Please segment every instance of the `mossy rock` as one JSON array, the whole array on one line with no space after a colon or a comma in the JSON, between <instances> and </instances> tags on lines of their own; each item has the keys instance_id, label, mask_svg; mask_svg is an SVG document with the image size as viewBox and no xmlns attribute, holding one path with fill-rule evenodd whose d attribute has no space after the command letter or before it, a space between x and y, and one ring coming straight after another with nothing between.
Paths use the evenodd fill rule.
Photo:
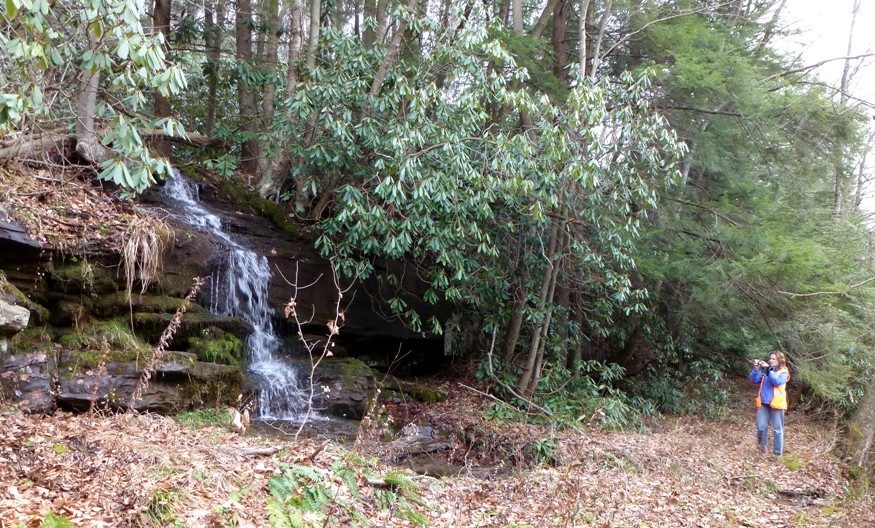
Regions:
<instances>
[{"instance_id":1,"label":"mossy rock","mask_svg":"<svg viewBox=\"0 0 875 528\"><path fill-rule=\"evenodd\" d=\"M128 322L121 319L116 319L105 321L94 321L83 326L63 333L56 340L67 349L61 362L66 366L66 372L78 373L97 367L100 363L121 362L132 362L145 363L151 358L152 349L129 328Z\"/></svg>"},{"instance_id":2,"label":"mossy rock","mask_svg":"<svg viewBox=\"0 0 875 528\"><path fill-rule=\"evenodd\" d=\"M183 304L184 299L167 295L130 294L130 302L126 293L122 291L100 296L93 304L93 312L97 315L103 317L114 317L129 314L130 311L144 313L166 313L173 314ZM187 313L202 313L206 312L205 308L195 303L190 303L187 308Z\"/></svg>"},{"instance_id":3,"label":"mossy rock","mask_svg":"<svg viewBox=\"0 0 875 528\"><path fill-rule=\"evenodd\" d=\"M238 317L232 317L220 316L207 313L190 313L186 312L181 319L179 327L172 337L175 348L182 348L190 346L192 336L202 338L202 332L207 331L213 328L232 335L242 340L253 332L252 326L244 320ZM133 317L135 329L149 342L156 344L161 335L173 319L173 315L164 313L135 313Z\"/></svg>"},{"instance_id":4,"label":"mossy rock","mask_svg":"<svg viewBox=\"0 0 875 528\"><path fill-rule=\"evenodd\" d=\"M168 370L162 366L152 374L150 381L133 405L135 410L170 414L207 406L214 407L233 404L240 393L242 374L239 368L208 363L197 362L180 370L174 366ZM97 408L126 409L143 375L144 367L143 363L125 362L107 363L105 372L88 370L59 378L58 407L76 410L88 410L93 403Z\"/></svg>"},{"instance_id":5,"label":"mossy rock","mask_svg":"<svg viewBox=\"0 0 875 528\"><path fill-rule=\"evenodd\" d=\"M234 203L248 207L261 216L271 220L279 229L296 236L305 236L306 232L302 230L299 224L290 219L288 212L283 206L276 202L262 198L237 181L225 180L219 183L218 188L223 195Z\"/></svg>"},{"instance_id":6,"label":"mossy rock","mask_svg":"<svg viewBox=\"0 0 875 528\"><path fill-rule=\"evenodd\" d=\"M105 267L93 264L88 261L73 257L69 263L55 263L50 269L46 277L50 284L60 288L54 288L69 293L81 293L87 295L93 295L106 294L118 291L121 286L121 280L111 275Z\"/></svg>"},{"instance_id":7,"label":"mossy rock","mask_svg":"<svg viewBox=\"0 0 875 528\"><path fill-rule=\"evenodd\" d=\"M48 325L29 326L25 328L9 339L11 353L18 354L33 354L40 353L52 355L61 347L55 342L58 334L56 329Z\"/></svg>"},{"instance_id":8,"label":"mossy rock","mask_svg":"<svg viewBox=\"0 0 875 528\"><path fill-rule=\"evenodd\" d=\"M361 419L365 413L368 401L372 398L375 387L374 376L374 371L363 362L353 358L327 358L321 361L314 374L315 378L315 385L328 390L318 390L314 400L314 407L320 409L323 414L350 419ZM296 357L291 363L302 372L306 373L310 368L310 360Z\"/></svg>"},{"instance_id":9,"label":"mossy rock","mask_svg":"<svg viewBox=\"0 0 875 528\"><path fill-rule=\"evenodd\" d=\"M27 308L31 312L32 316L31 323L35 322L39 323L44 322L48 319L49 311L44 307L30 299L27 295L22 292L15 286L6 280L6 276L0 271L0 297L7 297L8 302Z\"/></svg>"},{"instance_id":10,"label":"mossy rock","mask_svg":"<svg viewBox=\"0 0 875 528\"><path fill-rule=\"evenodd\" d=\"M383 391L380 398L389 399L412 400L427 403L436 403L446 401L447 395L440 390L424 385L400 380L392 376L386 376L383 383Z\"/></svg>"},{"instance_id":11,"label":"mossy rock","mask_svg":"<svg viewBox=\"0 0 875 528\"><path fill-rule=\"evenodd\" d=\"M197 355L198 360L209 362L230 365L239 365L244 351L244 341L232 334L215 327L209 327L202 330L198 336L192 336L189 341L189 351Z\"/></svg>"},{"instance_id":12,"label":"mossy rock","mask_svg":"<svg viewBox=\"0 0 875 528\"><path fill-rule=\"evenodd\" d=\"M99 368L101 364L108 365L130 363L143 367L151 361L152 349L146 348L140 350L100 349L66 349L59 357L59 376L61 380L67 380L79 375L87 373Z\"/></svg>"}]
</instances>

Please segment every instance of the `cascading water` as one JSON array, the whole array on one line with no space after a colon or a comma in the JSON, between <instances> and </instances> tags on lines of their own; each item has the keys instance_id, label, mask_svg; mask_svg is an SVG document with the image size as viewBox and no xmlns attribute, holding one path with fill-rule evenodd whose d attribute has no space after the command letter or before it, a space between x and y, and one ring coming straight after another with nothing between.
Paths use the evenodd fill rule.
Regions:
<instances>
[{"instance_id":1,"label":"cascading water","mask_svg":"<svg viewBox=\"0 0 875 528\"><path fill-rule=\"evenodd\" d=\"M167 180L164 191L169 198L180 204L185 213L181 220L195 227L211 232L225 244L228 250L227 269L211 279L211 293L210 312L220 315L240 317L252 325L254 331L247 339L246 345L249 356L249 371L256 378L258 390L256 417L267 420L294 420L306 409L307 392L296 369L288 363L280 359L282 344L274 332L271 309L268 303L268 287L271 275L267 259L243 247L232 239L222 226L221 218L207 211L200 203L195 187L175 170L173 176Z\"/></svg>"}]
</instances>

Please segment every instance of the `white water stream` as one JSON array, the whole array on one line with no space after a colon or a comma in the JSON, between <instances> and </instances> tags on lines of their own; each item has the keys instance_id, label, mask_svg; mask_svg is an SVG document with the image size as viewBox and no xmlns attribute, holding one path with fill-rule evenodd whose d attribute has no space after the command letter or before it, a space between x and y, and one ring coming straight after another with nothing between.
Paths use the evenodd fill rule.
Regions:
<instances>
[{"instance_id":1,"label":"white water stream","mask_svg":"<svg viewBox=\"0 0 875 528\"><path fill-rule=\"evenodd\" d=\"M227 248L227 267L210 278L211 296L209 310L218 315L239 317L250 323L255 331L246 340L249 362L248 369L255 379L258 392L255 417L266 420L294 420L307 409L307 391L303 379L292 365L281 359L282 343L275 333L272 319L273 311L268 304L268 287L271 275L267 258L242 247L223 229L220 217L207 211L199 202L196 187L175 170L174 176L168 179L164 189L167 196L179 204L185 213L181 220L199 229L212 233Z\"/></svg>"}]
</instances>

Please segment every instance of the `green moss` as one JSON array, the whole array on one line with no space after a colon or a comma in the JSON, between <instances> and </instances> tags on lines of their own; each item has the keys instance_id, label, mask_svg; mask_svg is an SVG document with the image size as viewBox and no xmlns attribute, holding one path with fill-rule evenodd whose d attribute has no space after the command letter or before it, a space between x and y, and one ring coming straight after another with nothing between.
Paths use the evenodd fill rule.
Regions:
<instances>
[{"instance_id":1,"label":"green moss","mask_svg":"<svg viewBox=\"0 0 875 528\"><path fill-rule=\"evenodd\" d=\"M248 189L241 183L230 180L224 180L219 185L220 192L234 203L246 206L262 216L271 220L276 226L284 231L297 236L306 237L307 233L302 229L300 224L293 221L284 207L273 201L262 198Z\"/></svg>"},{"instance_id":2,"label":"green moss","mask_svg":"<svg viewBox=\"0 0 875 528\"><path fill-rule=\"evenodd\" d=\"M208 327L200 331L200 336L191 336L189 344L189 351L197 354L198 360L237 366L238 366L244 350L244 344L242 340L231 334L215 327Z\"/></svg>"},{"instance_id":3,"label":"green moss","mask_svg":"<svg viewBox=\"0 0 875 528\"><path fill-rule=\"evenodd\" d=\"M152 352L151 349L146 349L139 352L135 351L92 349L80 349L67 352L62 362L61 374L67 379L74 376L84 373L89 370L98 368L101 363L110 363L137 362L141 364L145 364L150 360Z\"/></svg>"},{"instance_id":4,"label":"green moss","mask_svg":"<svg viewBox=\"0 0 875 528\"><path fill-rule=\"evenodd\" d=\"M123 320L109 320L86 325L77 330L65 333L57 341L69 349L69 358L65 361L68 373L76 374L98 366L102 362L118 362L139 361L144 362L151 358L152 349L136 336Z\"/></svg>"},{"instance_id":5,"label":"green moss","mask_svg":"<svg viewBox=\"0 0 875 528\"><path fill-rule=\"evenodd\" d=\"M346 359L336 361L340 364L340 370L344 376L355 378L364 377L373 375L372 369L364 362L355 358L346 358Z\"/></svg>"},{"instance_id":6,"label":"green moss","mask_svg":"<svg viewBox=\"0 0 875 528\"><path fill-rule=\"evenodd\" d=\"M73 256L68 263L55 262L50 271L50 279L54 282L61 284L65 291L74 291L90 295L114 292L119 289L119 285L113 277L101 266L94 266L89 261Z\"/></svg>"},{"instance_id":7,"label":"green moss","mask_svg":"<svg viewBox=\"0 0 875 528\"><path fill-rule=\"evenodd\" d=\"M184 303L182 298L165 295L148 295L132 294L129 302L126 292L119 292L101 296L94 304L94 313L99 316L115 316L129 313L131 307L135 312L154 313L165 313L172 314ZM198 304L191 303L186 310L190 313L202 313L206 310Z\"/></svg>"},{"instance_id":8,"label":"green moss","mask_svg":"<svg viewBox=\"0 0 875 528\"><path fill-rule=\"evenodd\" d=\"M56 338L56 329L47 325L30 326L30 325L25 328L13 336L10 341L14 350L18 350L31 352L38 351L48 351L54 348L53 340Z\"/></svg>"},{"instance_id":9,"label":"green moss","mask_svg":"<svg viewBox=\"0 0 875 528\"><path fill-rule=\"evenodd\" d=\"M786 467L791 470L794 471L804 468L806 465L806 461L800 456L796 454L787 455L780 458L780 462Z\"/></svg>"},{"instance_id":10,"label":"green moss","mask_svg":"<svg viewBox=\"0 0 875 528\"><path fill-rule=\"evenodd\" d=\"M237 397L241 394L242 372L236 367L206 363L198 363L193 367L192 378L187 391L185 401L180 402L182 408L194 409L206 406L220 408L220 407L237 405Z\"/></svg>"},{"instance_id":11,"label":"green moss","mask_svg":"<svg viewBox=\"0 0 875 528\"><path fill-rule=\"evenodd\" d=\"M191 429L199 429L212 426L224 426L230 424L230 417L227 413L216 408L204 408L180 413L175 418L177 423Z\"/></svg>"},{"instance_id":12,"label":"green moss","mask_svg":"<svg viewBox=\"0 0 875 528\"><path fill-rule=\"evenodd\" d=\"M414 399L421 402L430 403L438 403L446 400L446 395L436 390L426 386L420 385L414 385L406 392Z\"/></svg>"},{"instance_id":13,"label":"green moss","mask_svg":"<svg viewBox=\"0 0 875 528\"><path fill-rule=\"evenodd\" d=\"M28 309L36 316L35 319L41 322L47 320L49 312L46 308L30 300L27 295L22 292L12 284L7 281L5 274L0 271L0 295L15 297L18 301L18 304Z\"/></svg>"},{"instance_id":14,"label":"green moss","mask_svg":"<svg viewBox=\"0 0 875 528\"><path fill-rule=\"evenodd\" d=\"M226 317L205 313L190 313L186 312L173 339L182 339L187 340L192 337L200 336L202 331L211 327L219 328L242 339L249 335L252 331L252 327L244 320L238 317ZM133 317L136 329L146 334L147 339L157 338L171 322L173 315L164 313L135 313Z\"/></svg>"},{"instance_id":15,"label":"green moss","mask_svg":"<svg viewBox=\"0 0 875 528\"><path fill-rule=\"evenodd\" d=\"M133 332L125 321L121 319L104 320L85 325L78 329L61 336L59 341L66 346L73 348L86 348L102 344L104 339L111 348L121 350L139 350L147 347Z\"/></svg>"},{"instance_id":16,"label":"green moss","mask_svg":"<svg viewBox=\"0 0 875 528\"><path fill-rule=\"evenodd\" d=\"M391 376L387 376L384 381L384 388L386 391L380 396L389 399L395 398L410 399L426 403L438 403L446 400L448 396L439 390L423 385L399 380Z\"/></svg>"}]
</instances>

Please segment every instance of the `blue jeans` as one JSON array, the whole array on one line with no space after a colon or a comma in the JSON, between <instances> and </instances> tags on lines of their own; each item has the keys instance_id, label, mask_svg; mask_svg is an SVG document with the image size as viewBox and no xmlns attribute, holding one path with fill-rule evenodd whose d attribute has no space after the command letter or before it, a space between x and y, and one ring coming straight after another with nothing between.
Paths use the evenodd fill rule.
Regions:
<instances>
[{"instance_id":1,"label":"blue jeans","mask_svg":"<svg viewBox=\"0 0 875 528\"><path fill-rule=\"evenodd\" d=\"M757 435L759 446L762 451L766 451L768 444L768 432L769 424L771 421L774 440L774 455L781 455L783 452L783 440L784 410L773 409L769 406L764 404L757 411L756 417Z\"/></svg>"}]
</instances>

